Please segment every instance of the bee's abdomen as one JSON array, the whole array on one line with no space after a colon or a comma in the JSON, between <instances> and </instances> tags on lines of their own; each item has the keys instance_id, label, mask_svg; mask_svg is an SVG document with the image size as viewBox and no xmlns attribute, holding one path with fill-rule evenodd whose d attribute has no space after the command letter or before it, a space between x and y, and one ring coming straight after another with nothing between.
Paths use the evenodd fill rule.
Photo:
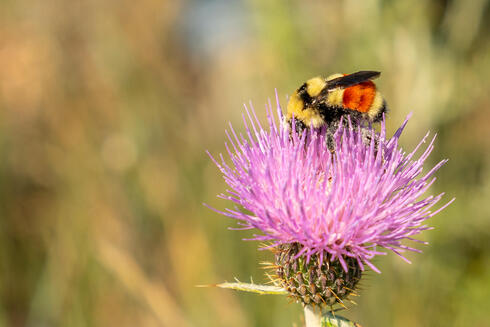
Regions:
<instances>
[{"instance_id":1,"label":"bee's abdomen","mask_svg":"<svg viewBox=\"0 0 490 327\"><path fill-rule=\"evenodd\" d=\"M383 119L383 115L384 115L388 112L388 108L385 100L383 99L380 105L376 104L375 106L374 103L369 113L369 117L370 116L372 121L375 122L379 122Z\"/></svg>"},{"instance_id":2,"label":"bee's abdomen","mask_svg":"<svg viewBox=\"0 0 490 327\"><path fill-rule=\"evenodd\" d=\"M347 88L344 90L343 97L343 106L352 110L364 113L368 112L372 105L376 95L376 87L374 83L370 81L367 81Z\"/></svg>"}]
</instances>

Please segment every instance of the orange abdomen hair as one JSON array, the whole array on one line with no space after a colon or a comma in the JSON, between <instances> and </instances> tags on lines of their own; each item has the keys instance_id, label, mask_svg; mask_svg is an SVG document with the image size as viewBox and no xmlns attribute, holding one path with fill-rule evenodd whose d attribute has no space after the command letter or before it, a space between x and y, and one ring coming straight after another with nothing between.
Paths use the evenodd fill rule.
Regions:
<instances>
[{"instance_id":1,"label":"orange abdomen hair","mask_svg":"<svg viewBox=\"0 0 490 327\"><path fill-rule=\"evenodd\" d=\"M349 87L344 90L343 97L343 106L349 109L354 110L365 113L369 110L374 100L376 93L376 87L374 83L370 81L366 81L356 85Z\"/></svg>"}]
</instances>

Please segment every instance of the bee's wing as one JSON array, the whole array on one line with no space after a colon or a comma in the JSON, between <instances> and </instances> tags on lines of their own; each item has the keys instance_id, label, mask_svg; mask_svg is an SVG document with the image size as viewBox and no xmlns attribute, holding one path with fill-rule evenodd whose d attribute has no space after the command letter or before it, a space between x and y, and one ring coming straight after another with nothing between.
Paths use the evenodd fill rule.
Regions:
<instances>
[{"instance_id":1,"label":"bee's wing","mask_svg":"<svg viewBox=\"0 0 490 327\"><path fill-rule=\"evenodd\" d=\"M380 76L381 73L376 71L360 71L344 76L343 76L327 81L327 85L325 89L330 90L336 88L345 88L351 86L370 80L374 79Z\"/></svg>"}]
</instances>

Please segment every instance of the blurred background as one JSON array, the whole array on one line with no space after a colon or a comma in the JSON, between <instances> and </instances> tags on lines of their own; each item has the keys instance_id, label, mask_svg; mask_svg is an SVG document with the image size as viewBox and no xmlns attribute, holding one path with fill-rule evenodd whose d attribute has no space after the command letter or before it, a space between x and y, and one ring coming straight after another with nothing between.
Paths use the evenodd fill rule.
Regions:
<instances>
[{"instance_id":1,"label":"blurred background","mask_svg":"<svg viewBox=\"0 0 490 327\"><path fill-rule=\"evenodd\" d=\"M290 1L268 0L112 0L46 1L0 0L0 314L0 326L302 326L302 308L282 297L254 295L194 286L238 279L266 282L258 262L272 258L268 251L257 251L258 243L241 241L251 233L227 230L236 223L203 207L202 201L220 209L230 204L215 197L226 188L221 176L204 152L224 152L224 130L229 121L242 131L243 104L252 101L260 117L265 118L264 105L277 89L282 105L297 86L312 76L369 69L383 71L378 83L390 106L389 131L396 129L410 111L414 114L401 141L409 151L428 130L439 133L435 150L430 157L431 165L447 157L451 161L439 171L432 193L446 192L446 200L456 196L456 202L429 222L435 229L418 237L431 243L419 254L409 254L410 266L393 254L375 260L383 274L367 272L357 306L342 314L366 326L490 326L490 130L490 11L489 0L384 0Z\"/></svg>"}]
</instances>

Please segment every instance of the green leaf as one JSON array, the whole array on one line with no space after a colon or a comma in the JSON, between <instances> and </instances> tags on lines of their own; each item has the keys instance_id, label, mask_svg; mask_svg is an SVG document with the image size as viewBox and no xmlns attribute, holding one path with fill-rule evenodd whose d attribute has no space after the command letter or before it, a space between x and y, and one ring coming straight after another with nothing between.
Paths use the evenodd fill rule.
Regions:
<instances>
[{"instance_id":1,"label":"green leaf","mask_svg":"<svg viewBox=\"0 0 490 327\"><path fill-rule=\"evenodd\" d=\"M327 312L322 315L321 322L321 327L361 327L361 325L357 323L355 323L343 317L336 315L334 316L331 312Z\"/></svg>"},{"instance_id":2,"label":"green leaf","mask_svg":"<svg viewBox=\"0 0 490 327\"><path fill-rule=\"evenodd\" d=\"M225 283L210 285L202 285L204 286L213 287L211 286L222 288L232 289L242 291L255 293L260 294L282 295L286 295L289 293L285 289L280 287L268 285L263 285L251 283L244 283L237 281L238 282L231 283L225 282Z\"/></svg>"}]
</instances>

